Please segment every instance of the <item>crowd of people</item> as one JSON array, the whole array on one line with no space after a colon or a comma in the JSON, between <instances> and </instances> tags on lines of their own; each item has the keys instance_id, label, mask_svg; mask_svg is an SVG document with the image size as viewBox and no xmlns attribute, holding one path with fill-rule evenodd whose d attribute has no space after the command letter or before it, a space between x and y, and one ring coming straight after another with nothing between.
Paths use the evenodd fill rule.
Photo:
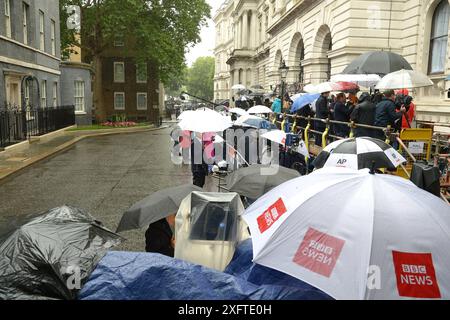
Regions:
<instances>
[{"instance_id":1,"label":"crowd of people","mask_svg":"<svg viewBox=\"0 0 450 320\"><path fill-rule=\"evenodd\" d=\"M407 89L401 90L387 90L383 92L376 91L373 93L352 91L335 95L328 92L321 93L319 98L315 102L300 109L295 113L299 116L333 120L340 123L332 123L329 134L344 138L349 137L351 129L348 123L353 122L357 125L353 136L358 137L367 136L385 140L385 135L383 131L379 129L369 128L364 126L386 127L391 126L392 130L399 131L406 128L410 128L415 117L415 106ZM291 114L290 110L293 102L287 94L282 102L281 96L275 98L269 103L265 100L265 105L270 107L275 114ZM326 123L321 121L315 121L312 124L312 130L322 133L326 130ZM316 134L315 145L322 145L322 138L321 134ZM307 124L307 120L303 120L296 121L299 127L305 128Z\"/></svg>"}]
</instances>

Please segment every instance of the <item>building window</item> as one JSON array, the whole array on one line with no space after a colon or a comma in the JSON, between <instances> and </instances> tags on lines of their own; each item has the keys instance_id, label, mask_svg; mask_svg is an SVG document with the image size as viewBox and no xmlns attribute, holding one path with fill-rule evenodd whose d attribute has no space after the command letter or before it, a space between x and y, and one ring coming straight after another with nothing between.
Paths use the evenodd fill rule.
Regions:
<instances>
[{"instance_id":1,"label":"building window","mask_svg":"<svg viewBox=\"0 0 450 320\"><path fill-rule=\"evenodd\" d=\"M47 106L47 81L45 80L44 79L41 83L41 108L46 108Z\"/></svg>"},{"instance_id":2,"label":"building window","mask_svg":"<svg viewBox=\"0 0 450 320\"><path fill-rule=\"evenodd\" d=\"M78 112L85 112L85 85L84 81L75 81L75 93L74 97L75 101L75 111Z\"/></svg>"},{"instance_id":3,"label":"building window","mask_svg":"<svg viewBox=\"0 0 450 320\"><path fill-rule=\"evenodd\" d=\"M28 45L28 14L29 8L27 4L25 3L23 3L23 40L24 44Z\"/></svg>"},{"instance_id":4,"label":"building window","mask_svg":"<svg viewBox=\"0 0 450 320\"><path fill-rule=\"evenodd\" d=\"M57 102L58 88L58 84L59 83L55 82L53 84L53 104L52 102L53 107L57 107Z\"/></svg>"},{"instance_id":5,"label":"building window","mask_svg":"<svg viewBox=\"0 0 450 320\"><path fill-rule=\"evenodd\" d=\"M125 66L124 62L114 62L114 82L119 83L124 83L125 81Z\"/></svg>"},{"instance_id":6,"label":"building window","mask_svg":"<svg viewBox=\"0 0 450 320\"><path fill-rule=\"evenodd\" d=\"M136 79L137 83L147 83L147 63L136 64Z\"/></svg>"},{"instance_id":7,"label":"building window","mask_svg":"<svg viewBox=\"0 0 450 320\"><path fill-rule=\"evenodd\" d=\"M444 73L447 53L448 37L448 33L450 10L450 6L447 0L442 0L436 9L433 16L432 25L430 46L430 50L429 73L434 74Z\"/></svg>"},{"instance_id":8,"label":"building window","mask_svg":"<svg viewBox=\"0 0 450 320\"><path fill-rule=\"evenodd\" d=\"M118 34L114 37L114 46L117 47L123 47L124 45L124 38L123 34L120 33Z\"/></svg>"},{"instance_id":9,"label":"building window","mask_svg":"<svg viewBox=\"0 0 450 320\"><path fill-rule=\"evenodd\" d=\"M10 38L12 37L11 28L11 9L10 0L5 0L4 4L5 8L4 7L5 20L6 36Z\"/></svg>"},{"instance_id":10,"label":"building window","mask_svg":"<svg viewBox=\"0 0 450 320\"><path fill-rule=\"evenodd\" d=\"M56 56L56 41L55 37L56 33L56 25L55 21L51 20L51 45L52 55Z\"/></svg>"},{"instance_id":11,"label":"building window","mask_svg":"<svg viewBox=\"0 0 450 320\"><path fill-rule=\"evenodd\" d=\"M147 93L143 93L139 92L138 94L137 92L137 110L147 110Z\"/></svg>"},{"instance_id":12,"label":"building window","mask_svg":"<svg viewBox=\"0 0 450 320\"><path fill-rule=\"evenodd\" d=\"M114 109L117 110L125 110L125 93L123 92L115 92L114 95Z\"/></svg>"},{"instance_id":13,"label":"building window","mask_svg":"<svg viewBox=\"0 0 450 320\"><path fill-rule=\"evenodd\" d=\"M44 13L41 11L39 11L39 21L40 39L40 45L39 47L41 51L45 51L45 34L44 30L45 30L44 24L45 20L44 17Z\"/></svg>"}]
</instances>

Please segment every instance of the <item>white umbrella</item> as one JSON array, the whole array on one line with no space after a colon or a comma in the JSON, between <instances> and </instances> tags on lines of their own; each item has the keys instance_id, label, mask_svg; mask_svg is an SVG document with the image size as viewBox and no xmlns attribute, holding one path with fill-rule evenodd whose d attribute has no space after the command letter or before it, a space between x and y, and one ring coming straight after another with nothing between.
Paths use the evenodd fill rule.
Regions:
<instances>
[{"instance_id":1,"label":"white umbrella","mask_svg":"<svg viewBox=\"0 0 450 320\"><path fill-rule=\"evenodd\" d=\"M303 89L303 91L305 91L307 93L317 93L316 90L316 86L312 84L310 84L306 85Z\"/></svg>"},{"instance_id":2,"label":"white umbrella","mask_svg":"<svg viewBox=\"0 0 450 320\"><path fill-rule=\"evenodd\" d=\"M256 116L247 114L240 117L236 120L234 124L237 126L241 126L252 125L258 123L265 120L260 117Z\"/></svg>"},{"instance_id":3,"label":"white umbrella","mask_svg":"<svg viewBox=\"0 0 450 320\"><path fill-rule=\"evenodd\" d=\"M234 90L245 90L246 88L244 85L240 84L235 84L237 85L233 85L231 89Z\"/></svg>"},{"instance_id":4,"label":"white umbrella","mask_svg":"<svg viewBox=\"0 0 450 320\"><path fill-rule=\"evenodd\" d=\"M380 75L374 74L339 74L331 77L331 82L349 82L358 84L360 86L368 88L373 87L377 85L381 79Z\"/></svg>"},{"instance_id":5,"label":"white umbrella","mask_svg":"<svg viewBox=\"0 0 450 320\"><path fill-rule=\"evenodd\" d=\"M282 145L285 146L287 136L285 132L281 130L272 130L274 131L270 131L262 135L262 137L269 140Z\"/></svg>"},{"instance_id":6,"label":"white umbrella","mask_svg":"<svg viewBox=\"0 0 450 320\"><path fill-rule=\"evenodd\" d=\"M229 109L230 114L231 113L234 113L240 116L246 115L249 114L245 110L241 108L236 107L234 108Z\"/></svg>"},{"instance_id":7,"label":"white umbrella","mask_svg":"<svg viewBox=\"0 0 450 320\"><path fill-rule=\"evenodd\" d=\"M305 85L304 91L309 90L306 92L311 93L320 93L336 91L331 82L324 82L317 85L311 85L310 87L306 86Z\"/></svg>"},{"instance_id":8,"label":"white umbrella","mask_svg":"<svg viewBox=\"0 0 450 320\"><path fill-rule=\"evenodd\" d=\"M434 86L433 82L424 74L420 72L411 70L400 70L395 72L387 74L385 77L384 76L375 88L381 90L400 89L410 89L423 87Z\"/></svg>"},{"instance_id":9,"label":"white umbrella","mask_svg":"<svg viewBox=\"0 0 450 320\"><path fill-rule=\"evenodd\" d=\"M450 206L435 196L417 187L408 180L390 175L372 175L366 170L357 171L339 168L328 168L287 182L264 195L246 210L243 217L248 224L252 233L254 262L280 271L307 282L337 299L386 299L437 298L450 299L450 256L447 251L450 244Z\"/></svg>"},{"instance_id":10,"label":"white umbrella","mask_svg":"<svg viewBox=\"0 0 450 320\"><path fill-rule=\"evenodd\" d=\"M185 118L189 116L189 114L196 112L193 110L187 110L185 111L184 111L179 115L177 119L179 120L183 120Z\"/></svg>"},{"instance_id":11,"label":"white umbrella","mask_svg":"<svg viewBox=\"0 0 450 320\"><path fill-rule=\"evenodd\" d=\"M263 105L258 105L253 107L248 110L248 114L266 114L273 113L273 111L269 108Z\"/></svg>"},{"instance_id":12,"label":"white umbrella","mask_svg":"<svg viewBox=\"0 0 450 320\"><path fill-rule=\"evenodd\" d=\"M217 112L210 109L202 109L188 114L179 124L180 130L186 130L200 133L219 132L223 131L232 126L231 121Z\"/></svg>"}]
</instances>

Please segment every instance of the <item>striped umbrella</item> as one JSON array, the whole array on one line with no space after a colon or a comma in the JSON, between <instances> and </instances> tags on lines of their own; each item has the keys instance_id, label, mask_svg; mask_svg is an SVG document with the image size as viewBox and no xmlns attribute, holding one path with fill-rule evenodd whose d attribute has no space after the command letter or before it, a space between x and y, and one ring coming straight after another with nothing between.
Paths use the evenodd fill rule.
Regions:
<instances>
[{"instance_id":1,"label":"striped umbrella","mask_svg":"<svg viewBox=\"0 0 450 320\"><path fill-rule=\"evenodd\" d=\"M389 145L382 141L377 139L366 137L360 138L353 138L337 141L329 145L320 153L315 161L315 168L318 169L325 167L343 167L358 170L366 168L372 169L378 169L383 168L392 169L396 168L406 161L404 157Z\"/></svg>"}]
</instances>

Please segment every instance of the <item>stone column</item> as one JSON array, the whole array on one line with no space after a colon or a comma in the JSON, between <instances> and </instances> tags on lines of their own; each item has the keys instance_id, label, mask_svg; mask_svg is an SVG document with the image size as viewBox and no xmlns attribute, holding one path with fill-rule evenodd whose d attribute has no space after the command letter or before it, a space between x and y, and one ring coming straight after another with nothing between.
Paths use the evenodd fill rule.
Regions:
<instances>
[{"instance_id":1,"label":"stone column","mask_svg":"<svg viewBox=\"0 0 450 320\"><path fill-rule=\"evenodd\" d=\"M242 47L247 48L249 47L248 30L248 11L244 11L242 18L243 20L243 24L242 37L243 35Z\"/></svg>"},{"instance_id":2,"label":"stone column","mask_svg":"<svg viewBox=\"0 0 450 320\"><path fill-rule=\"evenodd\" d=\"M251 46L252 48L256 48L258 44L257 39L258 35L257 37L259 26L256 11L252 11L251 22L252 20L251 27L251 33L252 37L251 42Z\"/></svg>"},{"instance_id":3,"label":"stone column","mask_svg":"<svg viewBox=\"0 0 450 320\"><path fill-rule=\"evenodd\" d=\"M241 49L242 47L242 17L239 17L238 24L238 49Z\"/></svg>"}]
</instances>

